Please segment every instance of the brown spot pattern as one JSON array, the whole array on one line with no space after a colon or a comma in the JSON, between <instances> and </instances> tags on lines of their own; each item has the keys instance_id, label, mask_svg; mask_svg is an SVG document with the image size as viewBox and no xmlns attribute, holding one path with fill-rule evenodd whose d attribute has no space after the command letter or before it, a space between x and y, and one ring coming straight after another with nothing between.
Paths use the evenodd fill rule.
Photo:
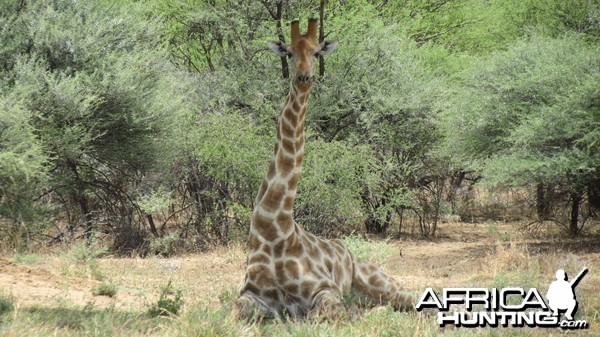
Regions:
<instances>
[{"instance_id":1,"label":"brown spot pattern","mask_svg":"<svg viewBox=\"0 0 600 337\"><path fill-rule=\"evenodd\" d=\"M269 166L266 178L267 180L271 180L275 175L276 171L275 164L274 162L271 162ZM262 182L265 185L265 189L268 185L266 184L268 184L266 180Z\"/></svg>"},{"instance_id":2,"label":"brown spot pattern","mask_svg":"<svg viewBox=\"0 0 600 337\"><path fill-rule=\"evenodd\" d=\"M273 241L277 236L277 231L271 219L264 217L258 213L256 211L253 216L254 218L254 226L259 235L261 235L265 240L269 241Z\"/></svg>"},{"instance_id":3,"label":"brown spot pattern","mask_svg":"<svg viewBox=\"0 0 600 337\"><path fill-rule=\"evenodd\" d=\"M278 163L277 161L279 171L282 176L285 176L294 168L295 164L295 159L296 158L283 155L280 154L278 157Z\"/></svg>"},{"instance_id":4,"label":"brown spot pattern","mask_svg":"<svg viewBox=\"0 0 600 337\"><path fill-rule=\"evenodd\" d=\"M287 191L296 192L300 174L296 167L301 168L304 156L302 152L304 145L304 122L311 85L293 82L283 110L279 118L277 132L277 142L274 149L274 160L270 163L265 179L262 183L256 199L260 206L269 213L266 217L255 210L252 220L253 232L249 236L248 247L250 251L244 287L242 293L249 292L262 298L270 310L280 311L283 303L290 312L307 313L315 295L321 303L316 303L317 307L333 309L341 305L342 288L347 289L351 284L360 291L376 296L378 300L389 301L396 307L410 307L410 296L405 293L398 283L370 264L353 259L340 240L331 241L318 238L311 234L303 231L294 223L293 216L294 197L288 195ZM297 57L296 69L301 72L312 71L310 67L315 66L306 57L313 54L318 46L318 42L307 39L305 34L292 40L292 49ZM262 239L272 243L277 239L282 239L272 247L261 242ZM245 296L242 302L247 303L253 301ZM285 181L274 180L277 175ZM279 238L280 231L287 239ZM321 296L321 291L327 291L325 295ZM287 156L284 151L292 155Z\"/></svg>"},{"instance_id":5,"label":"brown spot pattern","mask_svg":"<svg viewBox=\"0 0 600 337\"><path fill-rule=\"evenodd\" d=\"M250 252L253 252L257 250L260 246L260 242L256 236L252 234L250 234L248 244L248 248Z\"/></svg>"},{"instance_id":6,"label":"brown spot pattern","mask_svg":"<svg viewBox=\"0 0 600 337\"><path fill-rule=\"evenodd\" d=\"M283 233L287 233L291 231L293 224L294 224L292 215L281 212L280 212L277 217L276 219L278 224L280 228Z\"/></svg>"},{"instance_id":7,"label":"brown spot pattern","mask_svg":"<svg viewBox=\"0 0 600 337\"><path fill-rule=\"evenodd\" d=\"M290 154L294 154L296 152L295 143L295 142L286 138L285 137L282 141L283 148Z\"/></svg>"},{"instance_id":8,"label":"brown spot pattern","mask_svg":"<svg viewBox=\"0 0 600 337\"><path fill-rule=\"evenodd\" d=\"M285 245L285 241L281 241L273 247L273 254L275 258L280 258L283 254L284 247Z\"/></svg>"},{"instance_id":9,"label":"brown spot pattern","mask_svg":"<svg viewBox=\"0 0 600 337\"><path fill-rule=\"evenodd\" d=\"M269 290L264 290L262 294L265 297L270 298L277 302L280 302L280 297L279 290L275 289L267 289Z\"/></svg>"},{"instance_id":10,"label":"brown spot pattern","mask_svg":"<svg viewBox=\"0 0 600 337\"><path fill-rule=\"evenodd\" d=\"M294 236L288 241L288 243L285 251L285 255L289 257L300 257L303 253L303 248L300 240Z\"/></svg>"},{"instance_id":11,"label":"brown spot pattern","mask_svg":"<svg viewBox=\"0 0 600 337\"><path fill-rule=\"evenodd\" d=\"M296 190L298 183L300 175L299 173L294 173L290 178L288 181L288 189L294 191L292 190Z\"/></svg>"},{"instance_id":12,"label":"brown spot pattern","mask_svg":"<svg viewBox=\"0 0 600 337\"><path fill-rule=\"evenodd\" d=\"M286 108L284 111L284 117L293 125L297 125L298 121L298 117L291 108Z\"/></svg>"},{"instance_id":13,"label":"brown spot pattern","mask_svg":"<svg viewBox=\"0 0 600 337\"><path fill-rule=\"evenodd\" d=\"M287 190L287 186L283 184L279 183L272 183L267 189L266 195L261 202L262 207L269 212L274 212L279 209L283 196Z\"/></svg>"},{"instance_id":14,"label":"brown spot pattern","mask_svg":"<svg viewBox=\"0 0 600 337\"><path fill-rule=\"evenodd\" d=\"M292 280L296 280L300 278L300 272L299 268L300 268L299 264L295 261L293 260L288 260L285 264L285 268L288 274Z\"/></svg>"},{"instance_id":15,"label":"brown spot pattern","mask_svg":"<svg viewBox=\"0 0 600 337\"><path fill-rule=\"evenodd\" d=\"M248 261L248 263L249 265L254 264L266 264L270 263L270 259L266 254L260 253L259 254L252 256Z\"/></svg>"},{"instance_id":16,"label":"brown spot pattern","mask_svg":"<svg viewBox=\"0 0 600 337\"><path fill-rule=\"evenodd\" d=\"M300 289L298 285L291 283L289 284L287 284L284 288L286 292L294 294L297 294L299 290Z\"/></svg>"},{"instance_id":17,"label":"brown spot pattern","mask_svg":"<svg viewBox=\"0 0 600 337\"><path fill-rule=\"evenodd\" d=\"M285 198L284 203L284 207L283 205L284 210L289 211L291 211L293 207L294 202L294 198L289 196ZM291 187L290 189L292 189Z\"/></svg>"},{"instance_id":18,"label":"brown spot pattern","mask_svg":"<svg viewBox=\"0 0 600 337\"><path fill-rule=\"evenodd\" d=\"M296 155L296 166L298 167L302 166L303 162L304 155L303 153Z\"/></svg>"},{"instance_id":19,"label":"brown spot pattern","mask_svg":"<svg viewBox=\"0 0 600 337\"><path fill-rule=\"evenodd\" d=\"M281 126L281 132L287 137L294 138L295 136L295 130L291 126L286 123L282 121Z\"/></svg>"},{"instance_id":20,"label":"brown spot pattern","mask_svg":"<svg viewBox=\"0 0 600 337\"><path fill-rule=\"evenodd\" d=\"M303 148L304 144L304 137L298 137L296 141L296 149L298 149L298 150L302 148Z\"/></svg>"}]
</instances>

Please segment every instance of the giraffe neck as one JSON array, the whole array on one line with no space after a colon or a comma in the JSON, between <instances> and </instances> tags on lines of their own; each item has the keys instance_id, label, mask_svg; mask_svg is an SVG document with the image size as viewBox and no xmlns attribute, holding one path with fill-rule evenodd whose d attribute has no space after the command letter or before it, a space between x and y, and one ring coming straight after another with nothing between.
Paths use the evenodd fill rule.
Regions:
<instances>
[{"instance_id":1,"label":"giraffe neck","mask_svg":"<svg viewBox=\"0 0 600 337\"><path fill-rule=\"evenodd\" d=\"M265 243L272 243L281 238L288 238L294 231L293 208L304 155L304 119L311 85L296 85L293 81L286 102L278 121L277 132L277 138L273 158L270 163L268 171L261 185L255 201L255 206L252 218L251 233L255 235Z\"/></svg>"}]
</instances>

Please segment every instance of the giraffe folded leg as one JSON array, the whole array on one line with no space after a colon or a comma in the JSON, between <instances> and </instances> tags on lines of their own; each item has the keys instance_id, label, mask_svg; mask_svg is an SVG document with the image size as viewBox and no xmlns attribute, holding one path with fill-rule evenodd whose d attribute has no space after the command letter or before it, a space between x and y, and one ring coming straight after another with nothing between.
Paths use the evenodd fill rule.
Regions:
<instances>
[{"instance_id":1,"label":"giraffe folded leg","mask_svg":"<svg viewBox=\"0 0 600 337\"><path fill-rule=\"evenodd\" d=\"M232 304L232 313L236 319L249 320L255 320L259 321L266 317L270 317L271 315L270 311L266 307L260 303L256 297L248 293L244 293L236 300Z\"/></svg>"},{"instance_id":2,"label":"giraffe folded leg","mask_svg":"<svg viewBox=\"0 0 600 337\"><path fill-rule=\"evenodd\" d=\"M347 316L347 312L342 302L341 295L333 289L326 288L321 290L314 296L313 303L313 309L309 313L309 317L318 319L335 320L343 319Z\"/></svg>"},{"instance_id":3,"label":"giraffe folded leg","mask_svg":"<svg viewBox=\"0 0 600 337\"><path fill-rule=\"evenodd\" d=\"M391 304L396 310L409 311L414 311L416 299L413 294L402 287L398 281L382 272L380 268L361 260L355 259L354 264L353 288L359 292L370 297L381 304Z\"/></svg>"}]
</instances>

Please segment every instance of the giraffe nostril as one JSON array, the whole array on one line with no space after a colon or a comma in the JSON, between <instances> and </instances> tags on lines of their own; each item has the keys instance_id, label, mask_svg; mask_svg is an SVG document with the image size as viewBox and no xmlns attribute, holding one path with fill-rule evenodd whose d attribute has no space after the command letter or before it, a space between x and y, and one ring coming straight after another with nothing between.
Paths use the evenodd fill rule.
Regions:
<instances>
[{"instance_id":1,"label":"giraffe nostril","mask_svg":"<svg viewBox=\"0 0 600 337\"><path fill-rule=\"evenodd\" d=\"M311 75L302 74L304 75L298 75L297 77L297 81L300 83L306 83L310 82L311 77L309 76Z\"/></svg>"}]
</instances>

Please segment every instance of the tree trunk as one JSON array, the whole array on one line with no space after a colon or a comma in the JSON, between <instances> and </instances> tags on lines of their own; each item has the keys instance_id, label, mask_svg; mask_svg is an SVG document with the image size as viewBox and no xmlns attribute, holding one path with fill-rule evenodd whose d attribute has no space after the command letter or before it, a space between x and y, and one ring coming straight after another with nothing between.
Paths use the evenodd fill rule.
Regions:
<instances>
[{"instance_id":1,"label":"tree trunk","mask_svg":"<svg viewBox=\"0 0 600 337\"><path fill-rule=\"evenodd\" d=\"M374 207L372 212L369 212L365 225L366 229L368 233L381 234L386 234L387 229L390 225L392 218L392 212L388 210L386 212L385 219L383 220L378 219L375 215L376 212L379 207L385 207L387 203L387 199L382 199L380 203L375 207Z\"/></svg>"},{"instance_id":2,"label":"tree trunk","mask_svg":"<svg viewBox=\"0 0 600 337\"><path fill-rule=\"evenodd\" d=\"M383 222L373 216L373 214L369 214L369 215L365 223L365 227L367 232L369 233L378 234L385 234L387 227Z\"/></svg>"},{"instance_id":3,"label":"tree trunk","mask_svg":"<svg viewBox=\"0 0 600 337\"><path fill-rule=\"evenodd\" d=\"M272 10L269 1L263 0L262 3L269 13L275 22L278 34L279 41L285 42L285 35L284 35L281 23L282 18L283 0L276 1L276 9L274 13ZM287 56L281 57L281 61L282 77L285 79L289 78L289 69Z\"/></svg>"},{"instance_id":4,"label":"tree trunk","mask_svg":"<svg viewBox=\"0 0 600 337\"><path fill-rule=\"evenodd\" d=\"M396 211L399 216L398 232L398 236L399 238L402 232L403 223L403 219L404 207L400 207L399 209L396 209Z\"/></svg>"},{"instance_id":5,"label":"tree trunk","mask_svg":"<svg viewBox=\"0 0 600 337\"><path fill-rule=\"evenodd\" d=\"M88 203L87 199L82 193L78 192L78 199L77 201L84 216L85 220L85 222L84 235L90 244L91 244L93 228L93 222L92 215L88 207Z\"/></svg>"},{"instance_id":6,"label":"tree trunk","mask_svg":"<svg viewBox=\"0 0 600 337\"><path fill-rule=\"evenodd\" d=\"M202 182L202 178L198 176L200 175L198 164L194 158L190 156L188 164L188 175L186 183L185 183L187 191L193 200L192 202L194 206L196 214L193 223L197 232L205 239L204 222L205 218L209 212L207 208L211 206L204 202L202 194L203 189Z\"/></svg>"},{"instance_id":7,"label":"tree trunk","mask_svg":"<svg viewBox=\"0 0 600 337\"><path fill-rule=\"evenodd\" d=\"M151 232L156 238L160 236L158 232L154 222L153 217L151 214L146 214L146 217L148 221L148 223L150 227Z\"/></svg>"},{"instance_id":8,"label":"tree trunk","mask_svg":"<svg viewBox=\"0 0 600 337\"><path fill-rule=\"evenodd\" d=\"M600 178L596 178L591 181L588 186L588 200L590 211L593 215L598 210L600 210Z\"/></svg>"},{"instance_id":9,"label":"tree trunk","mask_svg":"<svg viewBox=\"0 0 600 337\"><path fill-rule=\"evenodd\" d=\"M579 207L581 202L583 198L582 192L578 191L577 192L573 192L571 195L572 205L571 212L571 216L569 230L569 235L572 236L576 236L578 233L578 227Z\"/></svg>"},{"instance_id":10,"label":"tree trunk","mask_svg":"<svg viewBox=\"0 0 600 337\"><path fill-rule=\"evenodd\" d=\"M447 194L447 199L450 203L451 207L451 213L456 215L456 197L457 191L460 187L466 175L466 171L462 170L459 170L454 172L454 173L451 177L450 187Z\"/></svg>"},{"instance_id":11,"label":"tree trunk","mask_svg":"<svg viewBox=\"0 0 600 337\"><path fill-rule=\"evenodd\" d=\"M85 185L81 178L77 169L77 165L73 160L68 159L67 164L73 175L75 182L75 190L72 195L79 207L82 214L85 220L84 231L84 235L88 241L88 243L91 243L93 227L93 221L91 211L89 210L87 197L86 199L85 194Z\"/></svg>"},{"instance_id":12,"label":"tree trunk","mask_svg":"<svg viewBox=\"0 0 600 337\"><path fill-rule=\"evenodd\" d=\"M281 0L277 2L276 16L275 21L276 19L276 24L280 40L284 42L285 38L283 34L282 25L281 27L282 11L283 1ZM289 78L289 69L287 57L283 56L285 57L281 57L282 76L285 80Z\"/></svg>"},{"instance_id":13,"label":"tree trunk","mask_svg":"<svg viewBox=\"0 0 600 337\"><path fill-rule=\"evenodd\" d=\"M538 218L539 221L542 221L548 218L548 201L546 197L545 185L542 183L538 183L536 186L536 211Z\"/></svg>"},{"instance_id":14,"label":"tree trunk","mask_svg":"<svg viewBox=\"0 0 600 337\"><path fill-rule=\"evenodd\" d=\"M319 13L319 37L318 39L319 43L323 42L324 40L324 9L326 1L327 0L320 0ZM322 55L320 55L319 58L319 77L323 77L325 73L325 66L324 59Z\"/></svg>"}]
</instances>

